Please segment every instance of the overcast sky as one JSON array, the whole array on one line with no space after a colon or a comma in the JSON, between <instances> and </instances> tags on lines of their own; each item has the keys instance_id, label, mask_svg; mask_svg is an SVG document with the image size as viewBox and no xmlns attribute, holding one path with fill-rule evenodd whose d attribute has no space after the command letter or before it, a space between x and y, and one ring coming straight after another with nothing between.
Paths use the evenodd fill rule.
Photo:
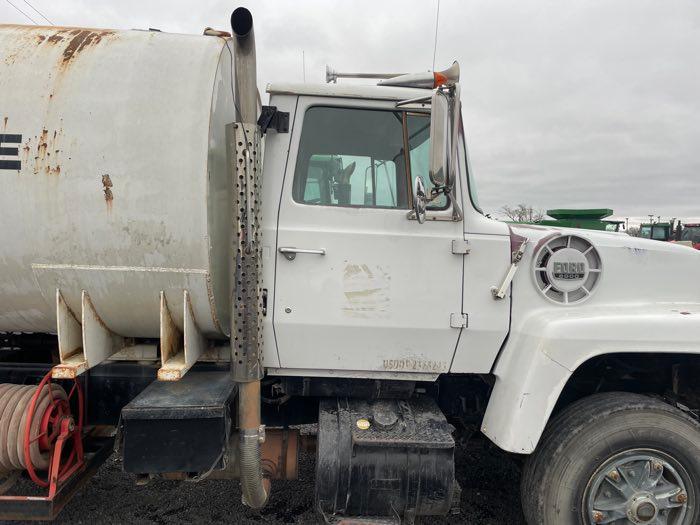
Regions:
<instances>
[{"instance_id":1,"label":"overcast sky","mask_svg":"<svg viewBox=\"0 0 700 525\"><path fill-rule=\"evenodd\" d=\"M558 207L611 207L619 217L654 215L677 217L700 216L700 3L696 0L601 0L561 1L441 0L436 67L441 70L457 59L461 64L464 114L471 159L484 209L493 212L505 204L527 203L542 209ZM271 81L303 81L302 49L306 58L306 82L323 82L326 63L341 71L425 71L432 67L437 1L263 1L247 2L150 0L27 0L55 24L115 28L156 28L171 32L200 33L205 26L228 29L230 11L237 5L246 5L254 12L260 86ZM0 22L31 23L4 0L0 0ZM40 23L42 18L22 0L9 0Z\"/></svg>"}]
</instances>

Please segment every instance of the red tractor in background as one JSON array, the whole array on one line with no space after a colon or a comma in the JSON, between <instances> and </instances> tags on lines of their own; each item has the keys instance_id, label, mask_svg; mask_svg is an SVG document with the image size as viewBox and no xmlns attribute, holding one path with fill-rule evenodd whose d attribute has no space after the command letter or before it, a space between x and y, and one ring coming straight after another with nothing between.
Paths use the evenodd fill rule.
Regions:
<instances>
[{"instance_id":1,"label":"red tractor in background","mask_svg":"<svg viewBox=\"0 0 700 525\"><path fill-rule=\"evenodd\" d=\"M677 221L672 236L671 241L693 247L695 249L700 250L700 222L696 223L681 223L681 221Z\"/></svg>"},{"instance_id":2,"label":"red tractor in background","mask_svg":"<svg viewBox=\"0 0 700 525\"><path fill-rule=\"evenodd\" d=\"M667 222L660 222L660 216L658 222L641 223L639 237L681 244L700 250L700 222L685 222L674 218Z\"/></svg>"},{"instance_id":3,"label":"red tractor in background","mask_svg":"<svg viewBox=\"0 0 700 525\"><path fill-rule=\"evenodd\" d=\"M678 241L685 244L687 243L697 250L700 250L700 223L696 223L694 224L685 224L681 233L681 237Z\"/></svg>"}]
</instances>

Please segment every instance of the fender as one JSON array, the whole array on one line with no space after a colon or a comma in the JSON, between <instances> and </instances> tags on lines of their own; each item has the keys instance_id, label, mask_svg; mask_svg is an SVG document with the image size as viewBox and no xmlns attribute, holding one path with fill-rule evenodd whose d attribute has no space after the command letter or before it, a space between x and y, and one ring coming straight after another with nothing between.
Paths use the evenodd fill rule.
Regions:
<instances>
[{"instance_id":1,"label":"fender","mask_svg":"<svg viewBox=\"0 0 700 525\"><path fill-rule=\"evenodd\" d=\"M562 391L574 371L589 359L605 354L622 353L675 353L700 354L700 345L697 341L697 335L700 331L700 304L657 303L634 306L628 304L571 310L566 312L535 310L514 327L494 369L496 380L482 425L482 432L501 448L513 453L530 454L535 450L544 429Z\"/></svg>"}]
</instances>

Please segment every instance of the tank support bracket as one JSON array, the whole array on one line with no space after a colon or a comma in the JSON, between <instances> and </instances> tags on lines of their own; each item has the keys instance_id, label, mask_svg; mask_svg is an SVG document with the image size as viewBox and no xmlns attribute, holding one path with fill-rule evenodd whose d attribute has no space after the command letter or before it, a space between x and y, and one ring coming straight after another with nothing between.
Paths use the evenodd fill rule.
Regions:
<instances>
[{"instance_id":1,"label":"tank support bracket","mask_svg":"<svg viewBox=\"0 0 700 525\"><path fill-rule=\"evenodd\" d=\"M179 381L198 359L207 346L206 340L197 325L188 290L183 291L183 328L182 332L174 323L163 290L160 294L160 319L161 359L162 365L158 372L158 379L162 381Z\"/></svg>"},{"instance_id":2,"label":"tank support bracket","mask_svg":"<svg viewBox=\"0 0 700 525\"><path fill-rule=\"evenodd\" d=\"M71 379L100 363L125 347L125 339L111 331L102 320L96 310L87 292L83 290L81 294L81 306L82 310L80 322L66 303L60 290L56 289L57 327L59 347L60 364L53 368L52 377L59 379Z\"/></svg>"}]
</instances>

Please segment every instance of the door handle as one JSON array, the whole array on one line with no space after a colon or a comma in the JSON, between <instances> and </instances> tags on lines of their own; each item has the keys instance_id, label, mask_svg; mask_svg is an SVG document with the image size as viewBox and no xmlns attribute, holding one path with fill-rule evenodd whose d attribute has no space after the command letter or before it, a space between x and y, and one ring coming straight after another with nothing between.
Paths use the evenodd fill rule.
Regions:
<instances>
[{"instance_id":1,"label":"door handle","mask_svg":"<svg viewBox=\"0 0 700 525\"><path fill-rule=\"evenodd\" d=\"M278 250L287 260L292 261L296 258L296 254L300 253L309 254L322 255L322 256L326 255L326 249L304 249L292 247L280 247Z\"/></svg>"}]
</instances>

